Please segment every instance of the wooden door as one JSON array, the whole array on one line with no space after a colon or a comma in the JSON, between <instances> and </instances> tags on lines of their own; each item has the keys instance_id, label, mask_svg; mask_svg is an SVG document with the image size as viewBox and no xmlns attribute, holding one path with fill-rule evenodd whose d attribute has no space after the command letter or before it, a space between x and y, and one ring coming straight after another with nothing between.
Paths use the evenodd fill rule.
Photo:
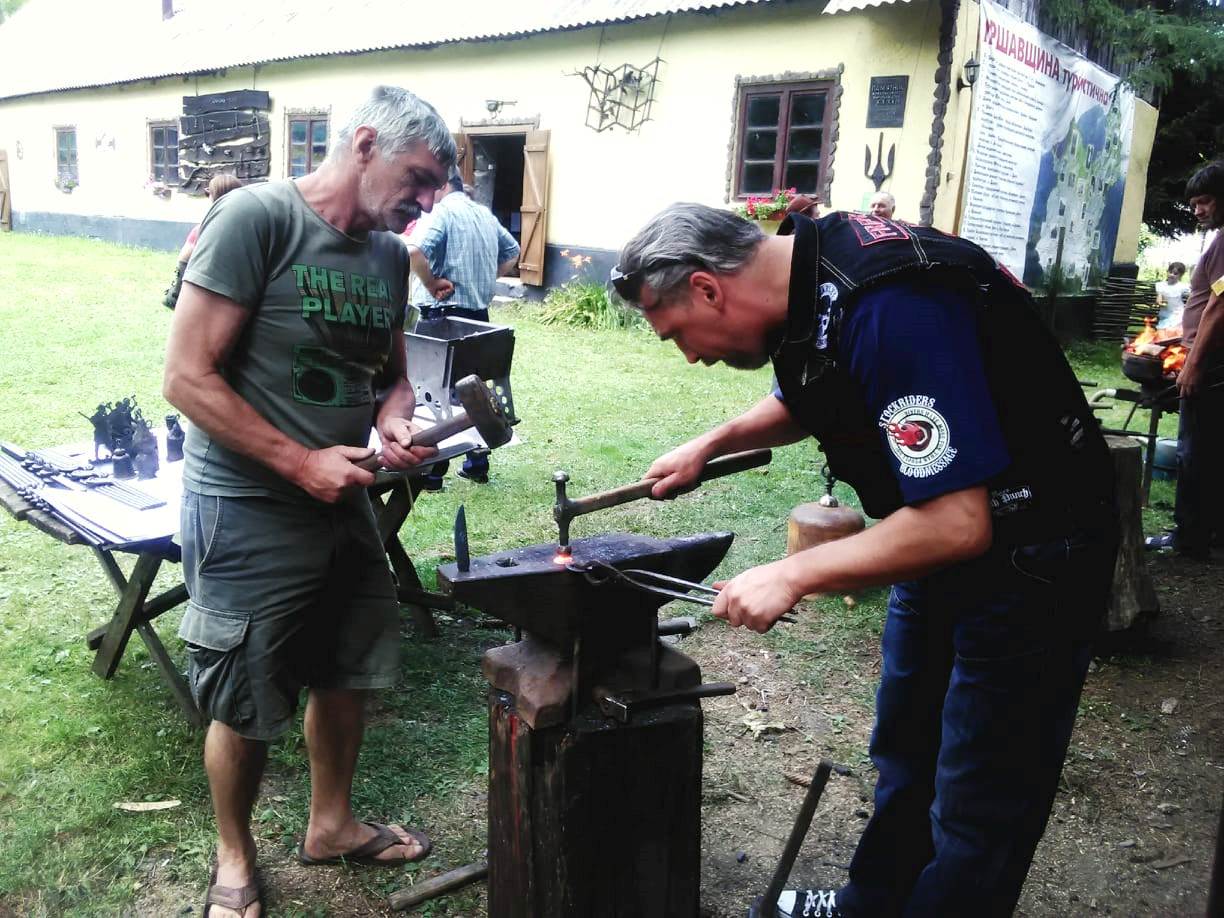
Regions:
<instances>
[{"instance_id":1,"label":"wooden door","mask_svg":"<svg viewBox=\"0 0 1224 918\"><path fill-rule=\"evenodd\" d=\"M11 209L7 155L6 151L0 149L0 231L11 231Z\"/></svg>"},{"instance_id":2,"label":"wooden door","mask_svg":"<svg viewBox=\"0 0 1224 918\"><path fill-rule=\"evenodd\" d=\"M464 183L469 186L474 184L474 154L470 135L461 132L452 134L457 150L457 167Z\"/></svg>"},{"instance_id":3,"label":"wooden door","mask_svg":"<svg viewBox=\"0 0 1224 918\"><path fill-rule=\"evenodd\" d=\"M550 132L546 130L531 130L526 133L524 152L523 200L521 208L521 249L519 267L519 276L524 283L540 286L544 285L544 266L547 218L548 172L548 152Z\"/></svg>"}]
</instances>

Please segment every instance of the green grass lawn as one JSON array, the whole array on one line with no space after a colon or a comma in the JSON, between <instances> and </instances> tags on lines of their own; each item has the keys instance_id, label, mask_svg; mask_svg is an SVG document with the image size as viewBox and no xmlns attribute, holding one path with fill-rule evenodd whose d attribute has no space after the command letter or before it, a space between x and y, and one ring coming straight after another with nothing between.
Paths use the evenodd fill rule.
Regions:
<instances>
[{"instance_id":1,"label":"green grass lawn","mask_svg":"<svg viewBox=\"0 0 1224 918\"><path fill-rule=\"evenodd\" d=\"M64 546L0 513L0 914L114 914L137 906L153 877L202 890L212 843L211 816L200 758L201 735L187 729L140 641L134 639L113 681L93 677L84 635L113 611L114 595L88 549ZM553 469L566 469L577 496L636 480L658 453L754 403L768 389L769 373L688 366L676 349L638 331L582 331L542 326L524 308L510 318L516 329L514 392L523 444L495 454L490 487L449 478L445 492L424 495L400 535L427 584L437 564L450 559L452 522L458 504L466 505L473 554L556 539L551 517ZM160 395L163 347L171 315L159 304L175 256L84 240L0 234L0 400L0 437L31 448L90 438L84 417L97 403L134 395L148 417L158 418L168 410ZM485 847L481 798L486 767L485 702L479 655L507 634L447 616L438 642L422 643L406 628L401 687L380 700L371 722L356 793L359 812L445 828L434 865L467 863ZM672 503L641 502L576 520L574 537L617 529L663 535L730 529L738 536L722 571L729 573L782 554L789 508L821 494L820 455L811 444L780 450L770 468L721 480ZM308 782L300 731L275 744L255 826L262 847L288 851L304 827ZM876 591L850 610L837 601L822 609L820 643L866 636L880 627L883 594ZM1114 345L1084 345L1071 350L1079 373L1105 386L1124 385ZM404 885L404 874L353 874L357 890L376 897ZM114 809L115 801L180 799L177 808L138 815ZM157 622L171 654L181 657L175 612ZM319 902L281 902L278 913L313 914ZM1157 482L1153 503L1171 505L1171 488ZM172 586L179 569L168 565L158 587ZM1148 524L1158 528L1168 514L1157 511ZM467 915L460 896L448 905Z\"/></svg>"}]
</instances>

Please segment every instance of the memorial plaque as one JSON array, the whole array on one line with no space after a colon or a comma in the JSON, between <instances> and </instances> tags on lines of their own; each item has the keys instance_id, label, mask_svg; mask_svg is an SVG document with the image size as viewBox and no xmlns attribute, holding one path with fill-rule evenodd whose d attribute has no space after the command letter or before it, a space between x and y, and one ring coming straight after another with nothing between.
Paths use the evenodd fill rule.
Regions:
<instances>
[{"instance_id":1,"label":"memorial plaque","mask_svg":"<svg viewBox=\"0 0 1224 918\"><path fill-rule=\"evenodd\" d=\"M908 86L908 75L872 77L870 81L867 121L867 128L886 128L899 127L903 125Z\"/></svg>"}]
</instances>

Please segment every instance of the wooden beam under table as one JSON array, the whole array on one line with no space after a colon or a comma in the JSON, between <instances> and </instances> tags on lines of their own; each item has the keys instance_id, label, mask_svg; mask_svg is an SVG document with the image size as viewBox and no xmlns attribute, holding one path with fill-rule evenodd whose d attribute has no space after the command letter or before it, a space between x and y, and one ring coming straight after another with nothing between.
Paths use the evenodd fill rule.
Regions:
<instances>
[{"instance_id":1,"label":"wooden beam under table","mask_svg":"<svg viewBox=\"0 0 1224 918\"><path fill-rule=\"evenodd\" d=\"M205 727L206 721L196 706L186 682L171 659L151 623L152 619L185 601L187 597L186 587L181 584L148 601L148 595L162 560L160 555L149 552L140 552L130 577L125 577L111 551L94 547L94 553L119 596L119 603L109 624L90 633L88 637L89 646L97 649L92 671L106 680L113 676L133 631L139 634L157 665L162 678L190 723L197 727Z\"/></svg>"}]
</instances>

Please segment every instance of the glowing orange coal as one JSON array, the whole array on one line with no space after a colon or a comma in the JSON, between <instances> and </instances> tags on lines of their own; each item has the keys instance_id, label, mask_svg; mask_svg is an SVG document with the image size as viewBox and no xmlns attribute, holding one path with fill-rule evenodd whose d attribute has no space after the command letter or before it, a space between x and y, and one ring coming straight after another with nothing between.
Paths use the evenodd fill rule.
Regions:
<instances>
[{"instance_id":1,"label":"glowing orange coal","mask_svg":"<svg viewBox=\"0 0 1224 918\"><path fill-rule=\"evenodd\" d=\"M1144 320L1145 329L1124 345L1124 352L1159 358L1162 362L1163 373L1166 377L1175 378L1184 364L1188 349L1181 345L1182 330L1180 327L1161 329L1154 328L1153 320L1149 317Z\"/></svg>"},{"instance_id":2,"label":"glowing orange coal","mask_svg":"<svg viewBox=\"0 0 1224 918\"><path fill-rule=\"evenodd\" d=\"M1187 348L1181 345L1174 345L1164 349L1162 363L1163 371L1166 376L1176 376L1180 371L1184 365L1188 352Z\"/></svg>"}]
</instances>

